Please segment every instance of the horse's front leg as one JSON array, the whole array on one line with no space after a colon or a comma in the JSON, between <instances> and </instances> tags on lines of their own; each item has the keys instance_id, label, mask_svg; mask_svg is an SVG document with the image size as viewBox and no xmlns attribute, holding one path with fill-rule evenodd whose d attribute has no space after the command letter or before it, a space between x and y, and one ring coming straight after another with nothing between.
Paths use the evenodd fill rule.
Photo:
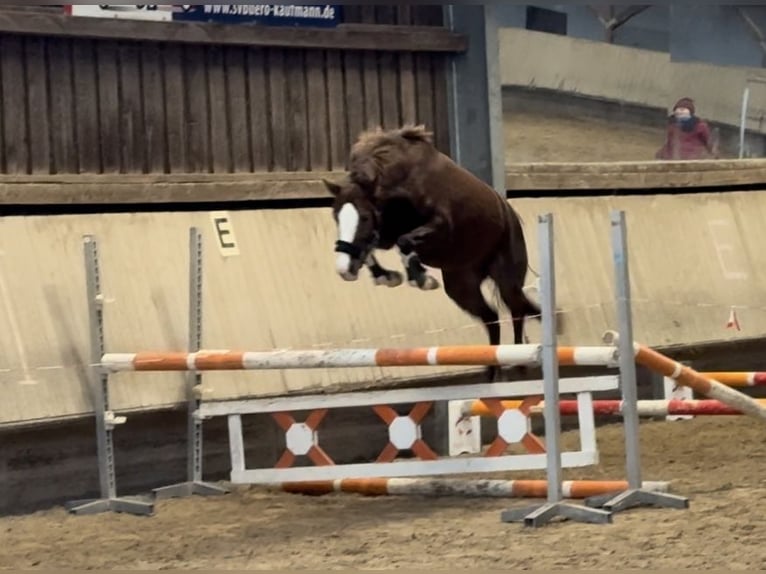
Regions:
<instances>
[{"instance_id":1,"label":"horse's front leg","mask_svg":"<svg viewBox=\"0 0 766 574\"><path fill-rule=\"evenodd\" d=\"M385 268L380 264L372 253L370 253L365 261L365 265L370 269L375 285L384 285L388 287L396 287L402 284L403 280L402 274L398 272L389 270Z\"/></svg>"},{"instance_id":2,"label":"horse's front leg","mask_svg":"<svg viewBox=\"0 0 766 574\"><path fill-rule=\"evenodd\" d=\"M440 287L439 280L428 274L416 251L431 241L438 241L446 229L447 221L442 217L436 214L429 223L419 227L408 233L401 236L397 241L397 246L401 254L403 264L407 274L408 283L413 286L417 286L422 290L434 290Z\"/></svg>"}]
</instances>

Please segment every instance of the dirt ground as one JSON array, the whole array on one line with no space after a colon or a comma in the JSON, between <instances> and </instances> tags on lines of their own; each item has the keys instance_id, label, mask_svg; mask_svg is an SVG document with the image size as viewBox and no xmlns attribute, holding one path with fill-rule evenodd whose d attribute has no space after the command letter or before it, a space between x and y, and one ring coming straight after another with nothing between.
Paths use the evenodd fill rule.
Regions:
<instances>
[{"instance_id":1,"label":"dirt ground","mask_svg":"<svg viewBox=\"0 0 766 574\"><path fill-rule=\"evenodd\" d=\"M369 498L348 494L313 497L270 493L258 488L241 488L223 497L178 499L158 503L153 517L112 514L76 517L59 508L22 517L0 518L3 545L0 568L153 569L198 569L355 568L359 569L483 567L516 568L701 568L756 569L766 563L766 522L760 502L766 495L766 480L762 472L766 458L766 424L746 417L707 417L691 421L642 423L641 435L644 480L671 480L672 491L691 497L689 510L635 509L616 515L613 525L585 525L561 521L537 530L500 522L501 510L531 503L527 500L394 497ZM630 128L630 138L620 126L591 121L533 116L514 116L507 124L508 161L595 161L651 159L662 138L662 129ZM598 429L601 462L597 467L565 471L565 478L618 479L625 477L622 426L614 425ZM573 449L577 433L565 433L563 447ZM504 478L544 478L543 473L509 474Z\"/></svg>"},{"instance_id":2,"label":"dirt ground","mask_svg":"<svg viewBox=\"0 0 766 574\"><path fill-rule=\"evenodd\" d=\"M757 569L766 562L766 521L760 504L766 493L766 479L761 471L766 457L766 426L760 421L743 417L710 417L687 421L642 423L641 437L644 480L670 480L672 491L690 497L689 510L638 508L615 515L613 525L589 525L559 521L537 530L500 522L500 511L532 502L528 500L395 497L367 497L351 494L336 494L319 497L270 493L258 488L243 488L222 497L176 499L158 503L152 518L115 514L76 517L57 509L27 516L0 519L3 542L0 568L204 569L321 569L464 568L616 568L700 568ZM601 463L595 468L566 470L566 477L618 479L624 477L622 426L612 425L598 430ZM565 433L563 447L573 449L577 432ZM509 478L538 478L541 473L529 473Z\"/></svg>"},{"instance_id":3,"label":"dirt ground","mask_svg":"<svg viewBox=\"0 0 766 574\"><path fill-rule=\"evenodd\" d=\"M665 133L665 125L653 127L618 123L584 117L548 115L532 113L518 114L506 112L504 120L505 127L506 163L544 162L654 161L654 154L663 144Z\"/></svg>"}]
</instances>

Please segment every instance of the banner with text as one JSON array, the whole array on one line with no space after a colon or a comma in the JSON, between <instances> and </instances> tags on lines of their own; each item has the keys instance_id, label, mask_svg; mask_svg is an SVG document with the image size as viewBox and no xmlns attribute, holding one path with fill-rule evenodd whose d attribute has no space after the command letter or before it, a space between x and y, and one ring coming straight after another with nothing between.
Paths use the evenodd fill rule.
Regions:
<instances>
[{"instance_id":1,"label":"banner with text","mask_svg":"<svg viewBox=\"0 0 766 574\"><path fill-rule=\"evenodd\" d=\"M162 21L209 22L231 24L254 24L275 26L336 27L340 22L342 5L290 4L243 4L229 5L223 4L205 5L66 5L66 12L73 16Z\"/></svg>"}]
</instances>

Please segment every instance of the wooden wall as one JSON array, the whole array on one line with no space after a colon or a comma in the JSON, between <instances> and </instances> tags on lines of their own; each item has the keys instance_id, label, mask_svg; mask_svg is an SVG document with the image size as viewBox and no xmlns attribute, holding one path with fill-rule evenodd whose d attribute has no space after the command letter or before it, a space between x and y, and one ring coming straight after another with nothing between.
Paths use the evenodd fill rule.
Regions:
<instances>
[{"instance_id":1,"label":"wooden wall","mask_svg":"<svg viewBox=\"0 0 766 574\"><path fill-rule=\"evenodd\" d=\"M446 82L446 52L323 49L157 42L8 33L0 32L0 174L139 173L215 173L343 170L349 145L361 130L377 125L392 127L407 122L422 122L435 131L439 147L448 149ZM343 8L346 23L441 26L441 6L349 6Z\"/></svg>"}]
</instances>

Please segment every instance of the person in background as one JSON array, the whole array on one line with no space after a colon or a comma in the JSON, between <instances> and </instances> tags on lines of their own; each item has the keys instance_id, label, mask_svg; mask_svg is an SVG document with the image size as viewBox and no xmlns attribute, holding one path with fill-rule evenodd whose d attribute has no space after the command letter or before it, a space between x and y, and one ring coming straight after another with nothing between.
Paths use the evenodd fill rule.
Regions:
<instances>
[{"instance_id":1,"label":"person in background","mask_svg":"<svg viewBox=\"0 0 766 574\"><path fill-rule=\"evenodd\" d=\"M691 98L685 97L678 100L673 108L673 112L668 119L667 134L665 144L655 154L656 159L671 160L717 159L718 155L708 123L695 115L695 104Z\"/></svg>"}]
</instances>

